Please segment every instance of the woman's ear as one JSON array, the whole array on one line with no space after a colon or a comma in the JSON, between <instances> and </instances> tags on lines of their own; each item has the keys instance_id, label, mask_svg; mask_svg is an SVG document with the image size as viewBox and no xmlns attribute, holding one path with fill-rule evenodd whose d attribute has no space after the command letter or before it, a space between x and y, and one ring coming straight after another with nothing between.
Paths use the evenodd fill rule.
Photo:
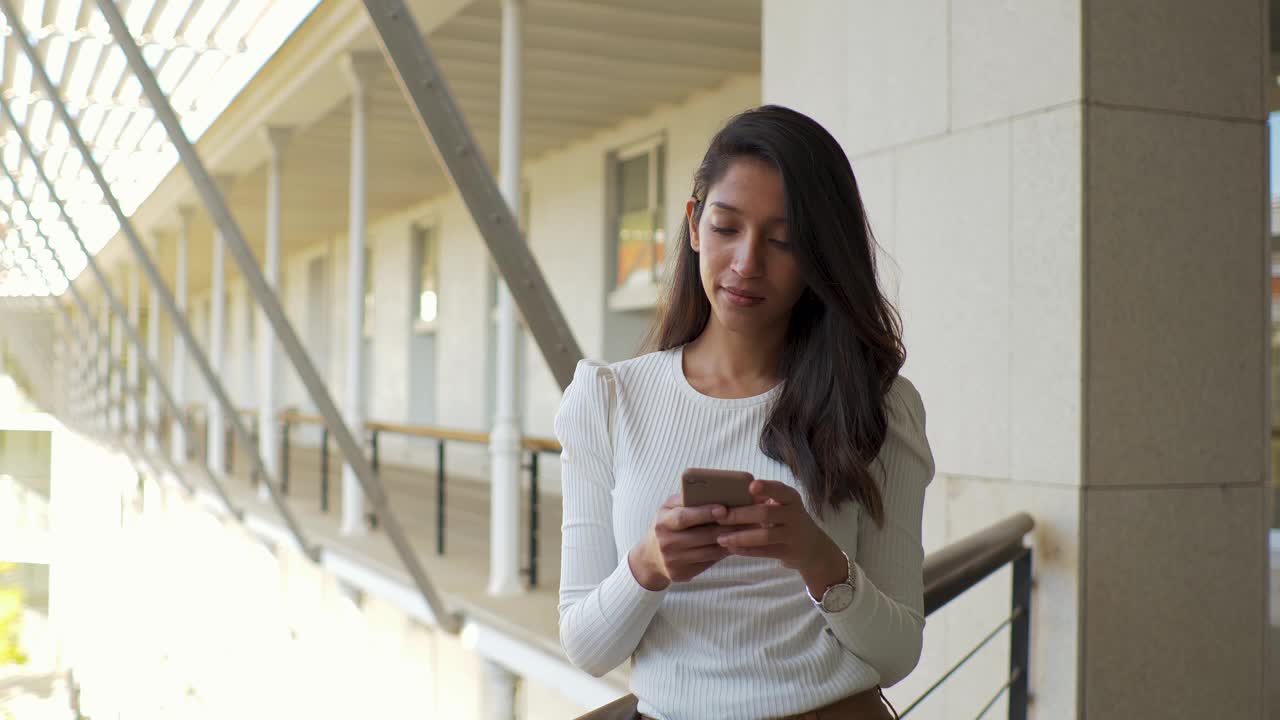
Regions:
<instances>
[{"instance_id":1,"label":"woman's ear","mask_svg":"<svg viewBox=\"0 0 1280 720\"><path fill-rule=\"evenodd\" d=\"M686 220L688 224L691 249L695 252L699 252L700 248L700 242L698 234L698 226L694 214L697 202L695 198L691 197L686 201Z\"/></svg>"}]
</instances>

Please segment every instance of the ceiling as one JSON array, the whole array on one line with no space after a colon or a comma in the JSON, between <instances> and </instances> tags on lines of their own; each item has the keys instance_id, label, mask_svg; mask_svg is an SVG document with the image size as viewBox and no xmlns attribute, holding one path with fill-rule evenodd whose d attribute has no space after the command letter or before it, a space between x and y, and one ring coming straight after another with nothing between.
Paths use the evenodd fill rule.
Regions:
<instances>
[{"instance_id":1,"label":"ceiling","mask_svg":"<svg viewBox=\"0 0 1280 720\"><path fill-rule=\"evenodd\" d=\"M40 163L64 201L90 252L96 252L116 233L116 220L104 205L90 175L14 34L20 30L30 39L125 212L132 212L174 165L177 155L141 94L140 86L125 62L93 0L12 0L19 18L18 28L4 23L0 40L0 92L40 157ZM239 0L120 0L117 5L190 136L199 137L319 0L292 0L268 3ZM37 230L37 221L72 277L84 269L85 257L62 221L17 133L5 123L0 124L0 159L20 184L17 195L7 179L0 182L0 295L36 291L47 283L60 292L63 278Z\"/></svg>"},{"instance_id":2,"label":"ceiling","mask_svg":"<svg viewBox=\"0 0 1280 720\"><path fill-rule=\"evenodd\" d=\"M665 0L526 0L524 19L523 88L525 161L719 84L734 75L760 72L760 3L737 0L704 0L695 4ZM329 103L308 123L298 127L283 156L282 234L285 253L345 234L348 222L351 121L350 81L335 61L324 61L319 82L303 83L295 102L316 105L315 97L328 97ZM448 191L450 187L417 120L409 108L390 69L382 64L368 99L368 219L372 223ZM468 2L428 32L429 44L491 168L497 152L501 7L498 0ZM222 151L227 166L239 166L228 197L241 230L260 257L265 230L266 144L257 136ZM196 293L207 287L212 228L203 213L197 211L192 231L190 292ZM176 227L175 201L184 191L175 190L165 198L165 208L144 206L157 234L171 237ZM377 51L372 30L352 38L349 49ZM171 243L161 242L159 260L166 273L172 268ZM180 169L164 182L185 188ZM273 71L270 62L245 92ZM109 248L124 262L124 249ZM187 187L184 202L196 202Z\"/></svg>"}]
</instances>

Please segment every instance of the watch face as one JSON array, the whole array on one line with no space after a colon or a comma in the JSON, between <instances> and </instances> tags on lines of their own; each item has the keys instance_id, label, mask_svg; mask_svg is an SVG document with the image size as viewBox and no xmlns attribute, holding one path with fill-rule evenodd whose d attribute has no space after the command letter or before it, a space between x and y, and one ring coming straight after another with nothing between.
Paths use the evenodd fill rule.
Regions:
<instances>
[{"instance_id":1,"label":"watch face","mask_svg":"<svg viewBox=\"0 0 1280 720\"><path fill-rule=\"evenodd\" d=\"M842 611L849 607L853 601L854 591L853 587L846 583L841 583L830 587L824 594L821 602L821 606L824 611L828 613L833 613Z\"/></svg>"}]
</instances>

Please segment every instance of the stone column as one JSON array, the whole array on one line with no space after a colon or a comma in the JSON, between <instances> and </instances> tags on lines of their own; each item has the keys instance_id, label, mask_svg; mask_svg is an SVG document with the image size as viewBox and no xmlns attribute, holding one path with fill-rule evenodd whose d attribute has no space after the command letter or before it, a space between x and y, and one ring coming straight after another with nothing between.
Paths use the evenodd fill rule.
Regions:
<instances>
[{"instance_id":1,"label":"stone column","mask_svg":"<svg viewBox=\"0 0 1280 720\"><path fill-rule=\"evenodd\" d=\"M765 0L763 8L763 99L806 111L834 133L850 156L883 258L881 282L902 311L909 360L903 372L922 391L938 472L925 504L924 547L933 550L1021 510L1036 517L1030 684L1034 718L1262 717L1264 689L1268 441L1266 376L1268 271L1264 85L1272 81L1265 44L1266 4L1258 0L1153 7L1134 0L1040 4L931 2L886 4ZM920 669L888 694L896 701L913 698L1009 612L1007 580L971 591L962 618L944 610L929 620ZM1007 659L996 657L977 672L992 684L967 683L947 690L938 713L948 717L982 704L1008 673Z\"/></svg>"}]
</instances>

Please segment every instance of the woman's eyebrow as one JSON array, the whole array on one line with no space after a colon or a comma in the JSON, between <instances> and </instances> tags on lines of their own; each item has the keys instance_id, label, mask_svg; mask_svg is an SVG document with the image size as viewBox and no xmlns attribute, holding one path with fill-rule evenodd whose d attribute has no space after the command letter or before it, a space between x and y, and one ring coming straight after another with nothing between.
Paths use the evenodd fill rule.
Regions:
<instances>
[{"instance_id":1,"label":"woman's eyebrow","mask_svg":"<svg viewBox=\"0 0 1280 720\"><path fill-rule=\"evenodd\" d=\"M742 214L742 211L738 208L729 204L719 201L714 201L708 204L737 214ZM768 219L766 222L770 224L786 224L786 217L776 216Z\"/></svg>"}]
</instances>

